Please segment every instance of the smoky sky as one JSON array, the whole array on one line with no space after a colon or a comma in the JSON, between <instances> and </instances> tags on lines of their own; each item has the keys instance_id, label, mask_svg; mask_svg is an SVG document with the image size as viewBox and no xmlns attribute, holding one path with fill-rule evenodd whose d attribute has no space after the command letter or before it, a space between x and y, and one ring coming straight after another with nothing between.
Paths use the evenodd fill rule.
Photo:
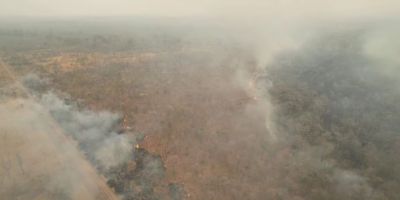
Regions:
<instances>
[{"instance_id":1,"label":"smoky sky","mask_svg":"<svg viewBox=\"0 0 400 200\"><path fill-rule=\"evenodd\" d=\"M304 18L308 19L339 18L354 18L377 17L396 15L400 7L400 2L395 0L383 0L379 1L363 0L339 0L335 1L315 0L246 0L181 0L2 0L0 3L0 15L5 16L112 16L127 16L134 15L165 16L178 17L187 16L216 17L233 19L240 18L256 18L267 21L278 18L282 20L296 20Z\"/></svg>"}]
</instances>

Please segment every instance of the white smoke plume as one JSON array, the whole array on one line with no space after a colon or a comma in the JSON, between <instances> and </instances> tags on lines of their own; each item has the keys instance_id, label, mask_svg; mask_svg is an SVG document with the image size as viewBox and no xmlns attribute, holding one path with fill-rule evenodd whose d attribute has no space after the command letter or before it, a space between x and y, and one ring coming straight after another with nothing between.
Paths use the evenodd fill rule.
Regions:
<instances>
[{"instance_id":1,"label":"white smoke plume","mask_svg":"<svg viewBox=\"0 0 400 200\"><path fill-rule=\"evenodd\" d=\"M0 194L2 199L58 199L62 200L79 199L112 199L116 198L105 182L96 172L85 159L75 145L66 139L52 121L47 110L40 104L30 99L22 98L13 98L0 102L0 131L2 151L0 153Z\"/></svg>"},{"instance_id":2,"label":"white smoke plume","mask_svg":"<svg viewBox=\"0 0 400 200\"><path fill-rule=\"evenodd\" d=\"M40 103L48 109L50 113L63 129L74 138L78 142L81 149L88 155L90 159L94 161L100 165L100 167L108 169L122 164L131 158L135 141L130 140L126 134L118 134L116 131L121 120L121 118L118 114L107 112L95 112L87 110L80 111L73 105L68 105L61 99L52 93L42 95Z\"/></svg>"},{"instance_id":3,"label":"white smoke plume","mask_svg":"<svg viewBox=\"0 0 400 200\"><path fill-rule=\"evenodd\" d=\"M120 165L131 159L133 151L133 147L136 143L133 133L127 134L121 134L123 128L121 124L122 118L120 114L103 111L93 111L85 109L80 109L75 102L60 98L59 96L47 89L50 81L42 78L35 74L30 73L21 78L23 85L37 98L39 102L50 114L59 126L63 129L65 134L69 135L78 142L80 148L88 157L92 161L99 165L98 167L106 169Z\"/></svg>"}]
</instances>

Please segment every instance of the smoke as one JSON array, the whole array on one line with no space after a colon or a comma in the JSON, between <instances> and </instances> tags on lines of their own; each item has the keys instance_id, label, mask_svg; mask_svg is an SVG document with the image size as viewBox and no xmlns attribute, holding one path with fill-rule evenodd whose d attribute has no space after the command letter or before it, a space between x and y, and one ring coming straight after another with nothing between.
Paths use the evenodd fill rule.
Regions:
<instances>
[{"instance_id":1,"label":"smoke","mask_svg":"<svg viewBox=\"0 0 400 200\"><path fill-rule=\"evenodd\" d=\"M111 168L122 164L131 158L133 151L133 146L137 144L133 133L127 134L121 124L122 120L121 115L104 111L97 112L79 108L76 102L64 100L48 89L49 81L34 74L29 73L20 79L24 85L38 100L41 105L49 112L52 117L68 136L69 135L78 142L80 148L92 162L95 162L98 167L102 169L107 170Z\"/></svg>"},{"instance_id":2,"label":"smoke","mask_svg":"<svg viewBox=\"0 0 400 200\"><path fill-rule=\"evenodd\" d=\"M82 157L80 153L75 146L65 140L65 138L54 125L49 117L48 112L38 103L29 99L21 98L13 98L0 102L0 109L1 129L0 133L2 150L0 154L1 163L0 174L0 193L3 199L34 199L38 198L67 200L72 199L101 199L106 197L113 198L111 190L107 188L103 180L99 177Z\"/></svg>"},{"instance_id":3,"label":"smoke","mask_svg":"<svg viewBox=\"0 0 400 200\"><path fill-rule=\"evenodd\" d=\"M86 0L80 1L74 0L70 1L60 0L53 1L47 0L18 0L14 1L5 1L1 2L1 11L2 15L9 15L13 16L18 15L41 16L135 16L140 15L170 17L219 17L219 20L224 20L228 18L234 18L238 20L245 18L250 19L258 19L274 21L274 19L282 20L310 20L332 18L338 18L345 19L350 17L355 18L379 17L383 15L396 15L399 4L396 0L384 0L377 2L373 1L353 0L350 1L340 0L333 2L328 1L308 0L295 1L291 0L276 0L264 1L260 0L240 1L219 0L217 1L208 0L200 1L190 0L186 1L176 0L169 0L167 3L160 0L139 0L135 1L119 0L112 1L108 0Z\"/></svg>"},{"instance_id":4,"label":"smoke","mask_svg":"<svg viewBox=\"0 0 400 200\"><path fill-rule=\"evenodd\" d=\"M274 114L272 120L276 127L280 143L275 144L284 148L290 155L287 160L281 161L275 165L287 167L287 179L291 180L292 186L286 185L285 178L276 182L277 186L292 189L284 199L396 199L399 195L390 187L398 187L399 182L397 170L398 160L392 153L398 149L397 119L399 118L397 101L400 97L397 85L399 78L397 74L390 74L386 72L397 70L390 52L397 47L397 40L392 38L390 44L381 41L387 40L376 35L377 28L360 26L351 30L331 31L324 30L304 42L299 48L282 52L267 67L268 78L272 81L273 87L269 87L269 96L274 108ZM378 27L379 35L390 35L396 32ZM276 174L282 173L280 168ZM383 44L385 51L381 51Z\"/></svg>"},{"instance_id":5,"label":"smoke","mask_svg":"<svg viewBox=\"0 0 400 200\"><path fill-rule=\"evenodd\" d=\"M126 134L118 134L116 131L121 121L121 117L117 114L106 112L96 112L85 110L79 110L73 105L68 105L61 99L52 93L47 93L42 96L40 100L41 104L46 106L50 113L63 129L76 140L77 140L81 149L86 152L89 159L97 163L102 168L108 169L122 164L130 159L135 141L130 139Z\"/></svg>"},{"instance_id":6,"label":"smoke","mask_svg":"<svg viewBox=\"0 0 400 200\"><path fill-rule=\"evenodd\" d=\"M106 177L109 185L126 199L162 199L157 190L169 190L172 198L192 197L198 199L275 199L314 200L365 199L369 200L400 199L396 189L400 187L400 164L397 154L399 148L398 123L400 119L399 96L399 45L397 24L399 3L391 0L377 2L351 1L326 2L310 0L306 1L252 1L248 2L226 1L195 3L185 3L174 1L169 6L148 6L143 2L136 6L132 3L108 3L100 5L89 14L83 6L73 14L101 15L115 5L114 12L168 16L187 16L192 12L207 19L197 26L189 20L179 21L180 27L160 40L146 38L139 42L152 55L138 62L120 61L117 66L111 61L98 67L73 71L60 75L59 86L68 89L88 86L90 91L102 97L87 97L91 102L127 111L140 130L151 134L143 145L160 155L152 154L141 148L132 149L137 142L138 133L120 134L122 115L108 112L91 111L42 88L46 81L33 75L26 76L23 81L28 88L35 91L40 104L46 108L68 136L72 137L86 156ZM114 42L111 38L104 37L104 47ZM71 8L64 8L59 15L69 15ZM182 185L162 182L165 177ZM120 99L130 102L116 105L112 103ZM74 95L85 98L84 89ZM88 43L71 47L86 49ZM168 46L166 52L160 52L159 46ZM56 13L49 3L49 15ZM98 85L111 85L107 91ZM136 11L130 7L147 9ZM39 15L34 9L31 15ZM90 41L86 37L80 41Z\"/></svg>"},{"instance_id":7,"label":"smoke","mask_svg":"<svg viewBox=\"0 0 400 200\"><path fill-rule=\"evenodd\" d=\"M1 131L0 133L3 141L1 159L2 169L0 170L1 186L0 194L5 198L10 199L20 198L25 199L33 199L38 195L51 199L92 199L115 198L111 190L107 188L106 184L84 159L83 155L104 175L113 168L120 167L135 158L133 147L136 143L135 134L126 134L121 126L121 115L104 111L98 112L78 108L76 103L63 99L48 89L49 81L34 74L29 74L21 78L21 82L26 86L30 94L26 96L17 85L10 83L2 88L2 100L0 104ZM77 146L73 145L75 140Z\"/></svg>"},{"instance_id":8,"label":"smoke","mask_svg":"<svg viewBox=\"0 0 400 200\"><path fill-rule=\"evenodd\" d=\"M69 100L67 94L62 98L49 88L50 81L42 78L35 74L27 74L21 78L22 83L27 86L32 95L38 100L38 104L44 108L43 112L47 112L61 129L63 133L77 143L78 148L98 171L101 174L105 177L108 185L123 199L156 198L157 195L153 189L155 187L171 187L160 182L165 177L165 171L164 164L160 157L152 154L143 149L138 146L138 142L143 139L143 135L137 132L130 132L133 128L127 128L122 125L123 120L120 114L113 113L106 111L93 111L86 109L79 105L74 101ZM64 192L68 186L63 182L71 182L69 179L80 180L73 172L67 171L54 175L54 179L49 185L49 191L55 191ZM172 190L164 195L180 196L182 192L177 187L176 190ZM79 185L70 184L68 187L78 187Z\"/></svg>"}]
</instances>

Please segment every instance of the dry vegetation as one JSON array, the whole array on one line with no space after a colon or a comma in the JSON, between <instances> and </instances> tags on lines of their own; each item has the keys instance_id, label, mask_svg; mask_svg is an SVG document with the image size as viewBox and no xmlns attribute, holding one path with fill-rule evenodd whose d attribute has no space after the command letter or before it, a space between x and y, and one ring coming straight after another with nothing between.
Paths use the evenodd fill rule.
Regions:
<instances>
[{"instance_id":1,"label":"dry vegetation","mask_svg":"<svg viewBox=\"0 0 400 200\"><path fill-rule=\"evenodd\" d=\"M382 63L375 63L361 51L364 41L357 33L332 34L308 41L297 50L282 53L263 71L258 68L256 60L249 50L233 42L218 43L214 40L192 41L171 33L160 36L156 34L135 40L125 35L89 35L73 38L61 34L36 40L38 49L9 45L0 54L19 76L34 73L49 80L51 89L68 96L81 107L97 111L106 110L121 114L120 130L140 137L131 158L125 163L109 170L99 169L117 194L123 194L125 199L199 199L287 199L300 200L323 199L329 200L348 199L400 199L396 189L400 187L399 159L396 155L399 149L398 125L400 108L397 104L400 94L393 86L397 80L386 79L376 68ZM7 80L1 72L0 81ZM267 126L267 122L272 122L274 127ZM30 36L28 31L20 34ZM267 114L273 110L273 117ZM277 139L270 138L276 133Z\"/></svg>"}]
</instances>

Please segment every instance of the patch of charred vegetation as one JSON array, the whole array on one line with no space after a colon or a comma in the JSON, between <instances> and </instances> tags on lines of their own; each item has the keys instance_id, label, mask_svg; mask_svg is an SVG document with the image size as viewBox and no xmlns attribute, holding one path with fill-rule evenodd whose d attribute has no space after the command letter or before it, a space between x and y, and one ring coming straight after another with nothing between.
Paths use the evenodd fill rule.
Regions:
<instances>
[{"instance_id":1,"label":"patch of charred vegetation","mask_svg":"<svg viewBox=\"0 0 400 200\"><path fill-rule=\"evenodd\" d=\"M106 172L105 175L108 179L107 184L114 189L116 193L122 195L124 200L150 200L167 199L178 200L183 199L185 193L182 185L171 183L167 185L162 183L162 180L165 176L166 168L165 170L164 164L160 156L149 153L148 151L142 148L136 148L130 160L122 165L111 169ZM161 188L162 191L166 191L170 194L161 194L154 188Z\"/></svg>"}]
</instances>

